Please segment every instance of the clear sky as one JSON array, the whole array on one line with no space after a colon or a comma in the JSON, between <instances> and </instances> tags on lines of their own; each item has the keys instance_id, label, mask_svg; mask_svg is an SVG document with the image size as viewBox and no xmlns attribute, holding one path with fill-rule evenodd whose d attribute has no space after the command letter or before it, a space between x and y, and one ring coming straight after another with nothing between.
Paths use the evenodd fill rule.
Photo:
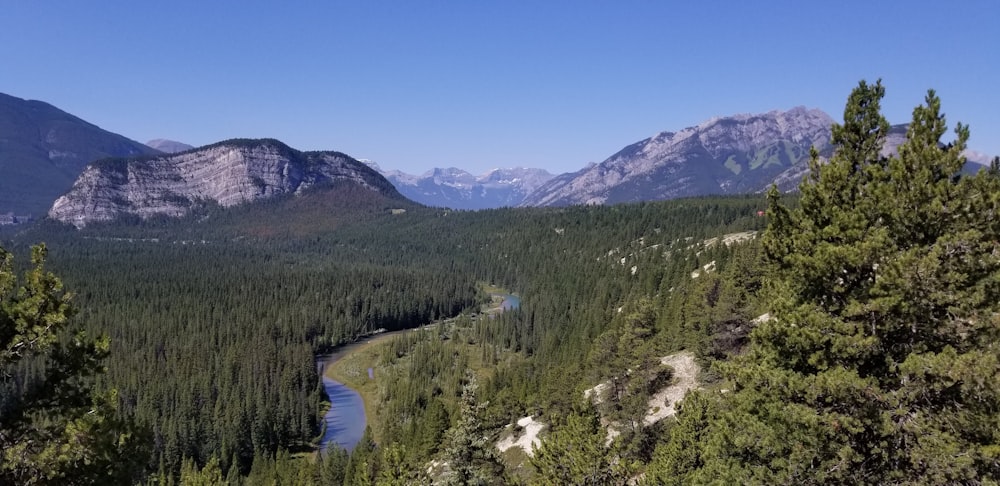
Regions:
<instances>
[{"instance_id":1,"label":"clear sky","mask_svg":"<svg viewBox=\"0 0 1000 486\"><path fill-rule=\"evenodd\" d=\"M665 130L679 130L718 115L763 112L802 105L825 110L839 120L848 94L859 80L882 78L888 90L883 110L892 123L906 122L928 88L937 89L951 125L959 120L972 126L971 149L1000 155L1000 1L578 1L479 0L431 1L151 1L0 0L0 92L23 98L43 100L109 130L140 141L164 137L198 146L233 137L273 137L301 150L330 149L377 161L382 167L419 173L432 167L456 166L478 174L494 167L531 166L561 173L599 162L626 145Z\"/></svg>"}]
</instances>

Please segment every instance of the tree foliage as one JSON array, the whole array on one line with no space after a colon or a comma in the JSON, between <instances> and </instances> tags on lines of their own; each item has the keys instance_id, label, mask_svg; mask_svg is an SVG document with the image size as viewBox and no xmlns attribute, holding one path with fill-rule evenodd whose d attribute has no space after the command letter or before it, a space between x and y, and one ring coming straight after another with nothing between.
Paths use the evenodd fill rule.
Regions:
<instances>
[{"instance_id":1,"label":"tree foliage","mask_svg":"<svg viewBox=\"0 0 1000 486\"><path fill-rule=\"evenodd\" d=\"M445 453L451 472L446 483L457 485L502 485L508 483L504 466L489 434L489 430L483 420L484 411L486 404L479 402L477 396L478 384L474 374L468 373L462 393L457 421L448 432Z\"/></svg>"},{"instance_id":2,"label":"tree foliage","mask_svg":"<svg viewBox=\"0 0 1000 486\"><path fill-rule=\"evenodd\" d=\"M606 445L607 430L601 425L599 415L589 402L564 417L564 423L555 428L550 435L541 442L541 446L536 448L530 461L537 472L532 483L540 486L577 485L627 485L630 473L616 461Z\"/></svg>"},{"instance_id":3,"label":"tree foliage","mask_svg":"<svg viewBox=\"0 0 1000 486\"><path fill-rule=\"evenodd\" d=\"M414 207L399 215L384 211L344 214L330 210L328 195L312 193L285 200L232 208L216 208L180 221L160 219L91 226L78 232L42 225L31 237L53 243L50 263L79 294L80 319L89 333L111 335L114 346L98 385L118 388L120 413L151 429L155 478L176 482L185 463L203 468L214 455L226 477L242 476L254 485L285 474L281 451L301 452L315 446L322 414L322 388L316 374L315 355L376 329L403 330L462 312L475 313L485 296L477 293L477 283L488 282L517 291L523 307L492 318L461 317L454 325L438 327L437 338L396 348L396 373L378 374L386 393L370 423L382 446L402 445L406 467L415 471L443 454L444 433L457 418L463 370L467 364L490 369L479 378L491 428L538 410L554 413L571 409L594 371L579 365L602 333L623 323L640 296L663 295L710 259L724 267L724 247L697 254L698 241L724 233L762 228L760 197L719 197L604 207L532 208L464 212ZM359 460L348 469L339 459L326 475L354 480ZM383 449L368 458L369 473L383 461ZM639 325L644 340L662 322Z\"/></svg>"},{"instance_id":4,"label":"tree foliage","mask_svg":"<svg viewBox=\"0 0 1000 486\"><path fill-rule=\"evenodd\" d=\"M1000 178L995 171L983 171L972 177L961 177L968 127L958 124L953 142L943 142L947 124L934 91L914 111L907 138L895 156L881 153L889 126L879 111L884 87L861 82L848 99L843 124L834 126L833 141L839 148L826 164L815 153L801 191L801 206L795 210L781 206L776 189L769 194L769 227L762 244L773 275L769 282L772 318L753 330L749 353L722 369L732 393L686 400L668 443L662 446L652 469L668 482L696 483L720 480L738 483L853 484L993 482L1000 478L1000 312L1000 221Z\"/></svg>"},{"instance_id":5,"label":"tree foliage","mask_svg":"<svg viewBox=\"0 0 1000 486\"><path fill-rule=\"evenodd\" d=\"M105 336L91 341L84 333L69 334L73 307L60 279L45 269L46 247L41 245L32 248L32 266L19 282L13 273L13 255L0 247L0 392L0 484L129 484L145 465L143 449L144 438L117 416L117 392L98 393L93 387L93 378L104 371L102 361L107 356L109 341Z\"/></svg>"}]
</instances>

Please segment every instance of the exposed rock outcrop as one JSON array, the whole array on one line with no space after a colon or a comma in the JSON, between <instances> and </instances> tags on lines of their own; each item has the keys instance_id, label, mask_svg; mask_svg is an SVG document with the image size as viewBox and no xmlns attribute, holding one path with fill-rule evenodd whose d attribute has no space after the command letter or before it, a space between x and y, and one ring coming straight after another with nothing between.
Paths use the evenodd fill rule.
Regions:
<instances>
[{"instance_id":1,"label":"exposed rock outcrop","mask_svg":"<svg viewBox=\"0 0 1000 486\"><path fill-rule=\"evenodd\" d=\"M299 152L275 140L241 140L223 142L179 154L147 158L105 159L89 165L75 182L69 192L56 200L48 214L51 218L80 227L95 222L113 220L123 215L133 215L146 218L156 215L179 216L186 214L197 204L211 202L226 207L246 203L281 194L294 194L316 185L347 182L393 197L402 198L389 182L371 168L340 152Z\"/></svg>"},{"instance_id":2,"label":"exposed rock outcrop","mask_svg":"<svg viewBox=\"0 0 1000 486\"><path fill-rule=\"evenodd\" d=\"M592 164L577 172L559 175L541 186L522 201L520 206L559 206L577 204L610 204L718 194L760 193L775 183L781 191L796 190L809 169L810 147L815 147L823 160L833 154L834 147L830 144L833 119L820 110L798 107L786 111L718 117L677 132L664 132L626 147L599 164ZM906 139L907 124L891 126L881 154L892 155ZM967 150L968 163L963 172L975 173L991 160L989 156Z\"/></svg>"},{"instance_id":3,"label":"exposed rock outcrop","mask_svg":"<svg viewBox=\"0 0 1000 486\"><path fill-rule=\"evenodd\" d=\"M649 200L658 200L700 195L756 192L769 185L778 175L808 158L810 146L825 147L829 145L832 118L820 110L799 107L786 111L774 111L762 114L713 118L699 125L676 132L663 132L625 148L599 164L589 166L578 172L559 176L551 180L526 198L522 205L535 206L582 204L608 204Z\"/></svg>"}]
</instances>

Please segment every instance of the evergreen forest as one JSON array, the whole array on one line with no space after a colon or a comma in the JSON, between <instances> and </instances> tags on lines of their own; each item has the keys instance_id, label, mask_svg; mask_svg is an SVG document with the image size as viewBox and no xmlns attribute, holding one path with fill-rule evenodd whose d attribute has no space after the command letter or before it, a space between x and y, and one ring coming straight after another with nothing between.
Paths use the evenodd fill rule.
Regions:
<instances>
[{"instance_id":1,"label":"evergreen forest","mask_svg":"<svg viewBox=\"0 0 1000 486\"><path fill-rule=\"evenodd\" d=\"M1000 160L973 177L961 174L969 128L960 124L950 133L934 91L914 111L906 142L895 155L880 154L889 126L880 111L883 86L859 83L832 135L838 149L828 161L814 153L799 193L696 198L622 205L453 211L378 196L340 185L232 208L206 205L185 218L133 219L75 229L44 221L21 233L2 235L0 258L0 484L182 484L279 485L526 484L991 484L1000 478ZM340 366L341 380L365 389L368 429L354 450L318 449L328 402L317 368L317 356L380 334L410 329L366 348ZM673 415L651 421L649 404L666 387L695 378ZM522 416L546 424L534 448L498 450L500 437L518 435ZM518 295L519 308L486 312L499 289ZM698 372L678 368L678 356L690 357Z\"/></svg>"}]
</instances>

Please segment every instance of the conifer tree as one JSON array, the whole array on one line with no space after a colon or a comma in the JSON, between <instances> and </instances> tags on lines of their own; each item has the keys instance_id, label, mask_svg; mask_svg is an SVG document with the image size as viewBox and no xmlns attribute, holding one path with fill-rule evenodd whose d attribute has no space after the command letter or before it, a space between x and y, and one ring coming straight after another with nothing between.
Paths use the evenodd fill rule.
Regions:
<instances>
[{"instance_id":1,"label":"conifer tree","mask_svg":"<svg viewBox=\"0 0 1000 486\"><path fill-rule=\"evenodd\" d=\"M503 465L494 445L487 436L487 430L482 421L486 404L478 402L477 397L478 384L474 375L469 371L466 376L466 383L462 392L458 421L447 433L448 445L445 451L448 463L452 472L447 484L464 485L502 485L508 483Z\"/></svg>"},{"instance_id":2,"label":"conifer tree","mask_svg":"<svg viewBox=\"0 0 1000 486\"><path fill-rule=\"evenodd\" d=\"M415 483L413 478L404 461L405 452L405 448L397 444L393 444L383 449L383 454L380 468L376 482L376 486L404 486Z\"/></svg>"},{"instance_id":3,"label":"conifer tree","mask_svg":"<svg viewBox=\"0 0 1000 486\"><path fill-rule=\"evenodd\" d=\"M530 460L536 471L533 483L541 486L572 485L602 485L627 484L628 475L624 468L616 467L616 463L606 445L607 430L601 426L597 410L589 402L563 418L566 421L541 442L541 446L536 448Z\"/></svg>"},{"instance_id":4,"label":"conifer tree","mask_svg":"<svg viewBox=\"0 0 1000 486\"><path fill-rule=\"evenodd\" d=\"M668 443L658 450L653 470L675 483L709 482L811 484L974 483L1000 479L1000 259L998 211L1000 207L1000 178L989 170L972 177L961 177L968 127L958 124L953 142L942 142L947 129L937 96L930 90L923 105L917 107L898 156L881 155L889 125L879 112L884 87L861 82L848 99L843 125L834 125L833 141L838 147L829 163L822 163L814 150L808 177L801 187L801 206L793 211L781 205L776 189L769 194L770 225L762 242L774 276L769 280L772 318L752 332L750 352L722 370L732 392L715 399L687 399Z\"/></svg>"},{"instance_id":5,"label":"conifer tree","mask_svg":"<svg viewBox=\"0 0 1000 486\"><path fill-rule=\"evenodd\" d=\"M130 425L118 417L117 392L98 393L93 388L93 378L104 371L102 361L108 355L109 342L106 337L90 340L82 333L70 334L70 320L74 310L59 278L45 269L47 250L43 244L32 248L32 266L19 283L12 269L12 255L0 247L0 484L127 484L136 480L145 463L147 455L142 445L144 441ZM41 370L36 374L26 374L26 367Z\"/></svg>"},{"instance_id":6,"label":"conifer tree","mask_svg":"<svg viewBox=\"0 0 1000 486\"><path fill-rule=\"evenodd\" d=\"M351 452L346 468L345 477L348 484L373 484L378 472L378 461L377 446L374 440L372 431L370 426L366 426L361 438L354 448Z\"/></svg>"}]
</instances>

